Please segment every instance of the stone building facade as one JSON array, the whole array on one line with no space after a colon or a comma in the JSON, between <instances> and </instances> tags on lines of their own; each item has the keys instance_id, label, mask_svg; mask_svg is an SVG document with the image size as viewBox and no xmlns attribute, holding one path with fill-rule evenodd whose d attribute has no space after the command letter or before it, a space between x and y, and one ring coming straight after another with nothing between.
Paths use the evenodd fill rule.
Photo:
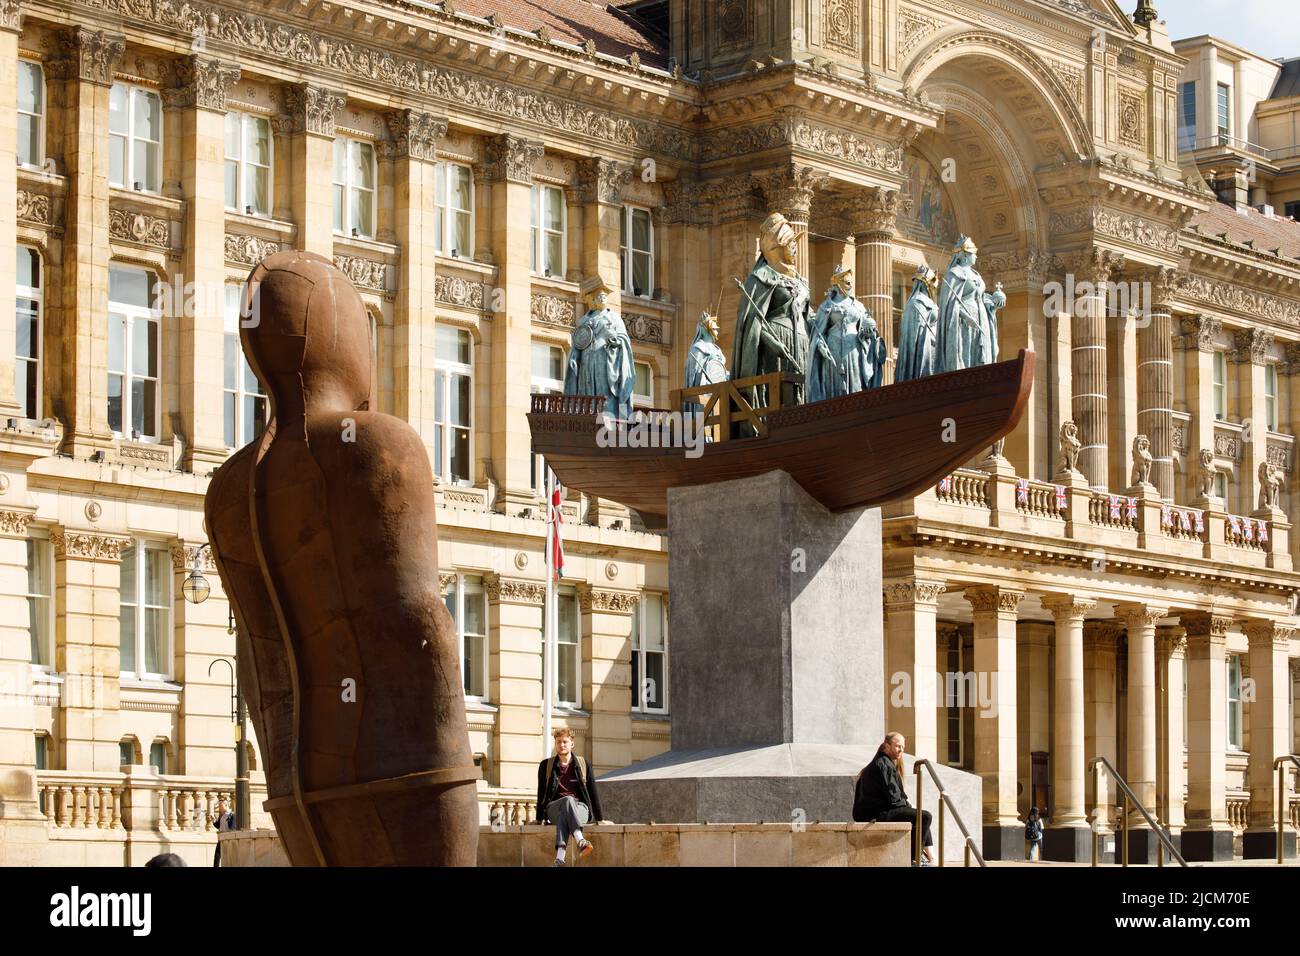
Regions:
<instances>
[{"instance_id":1,"label":"stone building facade","mask_svg":"<svg viewBox=\"0 0 1300 956\"><path fill-rule=\"evenodd\" d=\"M944 269L959 233L977 238L983 275L1006 284L1002 353L1029 346L1039 356L1031 409L998 455L885 512L889 719L916 753L982 774L986 850L1015 832L1031 801L1048 807L1057 845L1074 853L1094 802L1114 825L1113 788L1093 799L1086 762L1104 755L1191 851L1224 854L1240 834L1262 838L1276 809L1272 757L1295 750L1294 514L1295 420L1300 414L1300 254L1295 223L1225 208L1179 144L1179 85L1187 68L1158 22L1138 25L1111 0L665 0L615 5L559 0L544 11L507 2L0 0L0 235L18 254L0 258L0 287L15 286L16 311L0 318L0 660L0 863L138 863L163 847L202 858L216 795L233 789L229 616L202 529L202 501L210 471L261 427L266 402L238 356L235 294L253 264L276 249L303 248L331 257L355 282L371 313L380 410L405 417L423 436L438 477L439 577L459 627L483 818L527 819L540 755L544 511L525 417L531 392L558 389L581 281L604 278L634 340L638 406L667 406L701 310L720 311L724 351L761 219L778 209L802 230L801 262L816 291L845 262L888 339L918 264ZM667 540L616 503L568 496L557 712L598 772L668 749ZM1139 433L1150 443L1149 483L1132 487L1129 451ZM1068 420L1079 430L1077 469L1060 469L1057 435ZM969 675L973 696L961 701L934 673ZM212 590L203 604L181 596L196 568ZM251 740L254 825L265 789Z\"/></svg>"}]
</instances>

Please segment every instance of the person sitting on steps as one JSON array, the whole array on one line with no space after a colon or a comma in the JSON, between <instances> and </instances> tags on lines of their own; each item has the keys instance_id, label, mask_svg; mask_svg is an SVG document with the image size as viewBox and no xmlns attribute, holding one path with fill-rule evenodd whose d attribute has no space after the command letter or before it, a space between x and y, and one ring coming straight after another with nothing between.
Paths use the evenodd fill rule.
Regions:
<instances>
[{"instance_id":1,"label":"person sitting on steps","mask_svg":"<svg viewBox=\"0 0 1300 956\"><path fill-rule=\"evenodd\" d=\"M601 819L601 810L595 780L583 758L572 753L574 734L570 728L559 728L554 731L555 755L540 762L538 772L537 819L539 823L553 823L556 827L556 854L554 866L564 866L568 840L571 834L576 838L579 857L584 859L594 851L594 845L583 837L582 827L593 820L609 823Z\"/></svg>"},{"instance_id":2,"label":"person sitting on steps","mask_svg":"<svg viewBox=\"0 0 1300 956\"><path fill-rule=\"evenodd\" d=\"M886 736L875 757L859 774L856 780L853 814L854 822L910 822L913 827L912 840L915 841L916 810L908 802L903 786L903 768L901 758L905 745L905 738L897 732L890 732ZM933 866L931 827L931 813L922 811L923 866Z\"/></svg>"}]
</instances>

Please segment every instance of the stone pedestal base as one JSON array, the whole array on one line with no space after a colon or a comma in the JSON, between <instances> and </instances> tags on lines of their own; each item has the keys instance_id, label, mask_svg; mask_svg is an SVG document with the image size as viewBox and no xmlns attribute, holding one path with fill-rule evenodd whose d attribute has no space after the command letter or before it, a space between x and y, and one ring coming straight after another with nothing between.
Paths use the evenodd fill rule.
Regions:
<instances>
[{"instance_id":1,"label":"stone pedestal base","mask_svg":"<svg viewBox=\"0 0 1300 956\"><path fill-rule=\"evenodd\" d=\"M1276 859L1277 849L1277 835L1276 828L1247 830L1243 837L1243 859ZM1297 832L1287 827L1283 834L1283 859L1294 859L1297 854Z\"/></svg>"},{"instance_id":2,"label":"stone pedestal base","mask_svg":"<svg viewBox=\"0 0 1300 956\"><path fill-rule=\"evenodd\" d=\"M1233 833L1231 829L1188 829L1183 830L1181 837L1181 852L1186 862L1227 862L1233 860Z\"/></svg>"},{"instance_id":3,"label":"stone pedestal base","mask_svg":"<svg viewBox=\"0 0 1300 956\"><path fill-rule=\"evenodd\" d=\"M1156 865L1158 861L1158 854L1162 848L1160 840L1155 831L1147 827L1130 829L1128 837L1129 853L1129 865ZM1117 833L1117 837L1122 839L1122 834Z\"/></svg>"},{"instance_id":4,"label":"stone pedestal base","mask_svg":"<svg viewBox=\"0 0 1300 956\"><path fill-rule=\"evenodd\" d=\"M1093 832L1090 827L1085 825L1080 827L1058 827L1045 829L1043 843L1043 858L1050 861L1073 862L1089 862L1091 858L1091 843Z\"/></svg>"},{"instance_id":5,"label":"stone pedestal base","mask_svg":"<svg viewBox=\"0 0 1300 956\"><path fill-rule=\"evenodd\" d=\"M983 854L986 860L1009 861L1026 861L1025 826L987 826L983 826Z\"/></svg>"}]
</instances>

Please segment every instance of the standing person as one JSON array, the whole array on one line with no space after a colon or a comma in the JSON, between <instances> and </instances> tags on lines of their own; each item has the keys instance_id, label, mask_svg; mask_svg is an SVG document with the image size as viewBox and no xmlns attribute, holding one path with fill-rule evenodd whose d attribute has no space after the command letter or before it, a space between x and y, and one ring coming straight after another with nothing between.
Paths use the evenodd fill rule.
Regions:
<instances>
[{"instance_id":1,"label":"standing person","mask_svg":"<svg viewBox=\"0 0 1300 956\"><path fill-rule=\"evenodd\" d=\"M556 854L554 866L564 866L569 835L576 837L579 857L584 858L594 851L594 845L583 837L582 826L594 820L603 822L595 780L583 758L572 753L574 734L570 728L558 728L553 731L555 755L539 762L538 774L537 819L539 823L550 823L556 825Z\"/></svg>"},{"instance_id":2,"label":"standing person","mask_svg":"<svg viewBox=\"0 0 1300 956\"><path fill-rule=\"evenodd\" d=\"M915 839L916 810L908 803L902 783L903 771L901 756L904 752L905 738L897 732L890 732L886 736L875 757L857 776L852 818L857 822L910 822L913 826L912 838ZM927 811L922 811L923 866L934 865L931 850L933 843L930 830L931 814Z\"/></svg>"},{"instance_id":3,"label":"standing person","mask_svg":"<svg viewBox=\"0 0 1300 956\"><path fill-rule=\"evenodd\" d=\"M225 794L220 794L218 798L217 810L214 819L214 828L219 836L214 857L214 867L219 867L221 855L220 832L232 831L236 829L236 820L234 812L230 809L228 798Z\"/></svg>"},{"instance_id":4,"label":"standing person","mask_svg":"<svg viewBox=\"0 0 1300 956\"><path fill-rule=\"evenodd\" d=\"M1041 859L1041 854L1043 835L1043 825L1038 808L1034 805L1030 811L1026 825L1026 861L1037 861Z\"/></svg>"}]
</instances>

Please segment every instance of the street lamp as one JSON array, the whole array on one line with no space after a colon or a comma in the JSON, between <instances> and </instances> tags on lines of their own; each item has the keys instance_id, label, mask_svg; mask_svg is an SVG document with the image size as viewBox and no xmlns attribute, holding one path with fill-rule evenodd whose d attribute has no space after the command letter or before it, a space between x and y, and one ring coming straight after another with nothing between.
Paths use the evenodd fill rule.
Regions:
<instances>
[{"instance_id":1,"label":"street lamp","mask_svg":"<svg viewBox=\"0 0 1300 956\"><path fill-rule=\"evenodd\" d=\"M225 658L216 658L210 663L208 671L210 677L214 666L219 663L225 664L229 670L230 679L232 718L236 725L236 767L235 806L236 828L245 831L249 826L249 806L250 798L248 757L246 741L246 711L239 691L235 667L231 661ZM233 633L233 616L228 631Z\"/></svg>"},{"instance_id":2,"label":"street lamp","mask_svg":"<svg viewBox=\"0 0 1300 956\"><path fill-rule=\"evenodd\" d=\"M196 550L194 557L194 564L182 585L182 592L185 599L192 604L200 604L206 601L210 594L211 589L209 583L200 570L201 556L204 549L210 549L210 544L205 543Z\"/></svg>"}]
</instances>

